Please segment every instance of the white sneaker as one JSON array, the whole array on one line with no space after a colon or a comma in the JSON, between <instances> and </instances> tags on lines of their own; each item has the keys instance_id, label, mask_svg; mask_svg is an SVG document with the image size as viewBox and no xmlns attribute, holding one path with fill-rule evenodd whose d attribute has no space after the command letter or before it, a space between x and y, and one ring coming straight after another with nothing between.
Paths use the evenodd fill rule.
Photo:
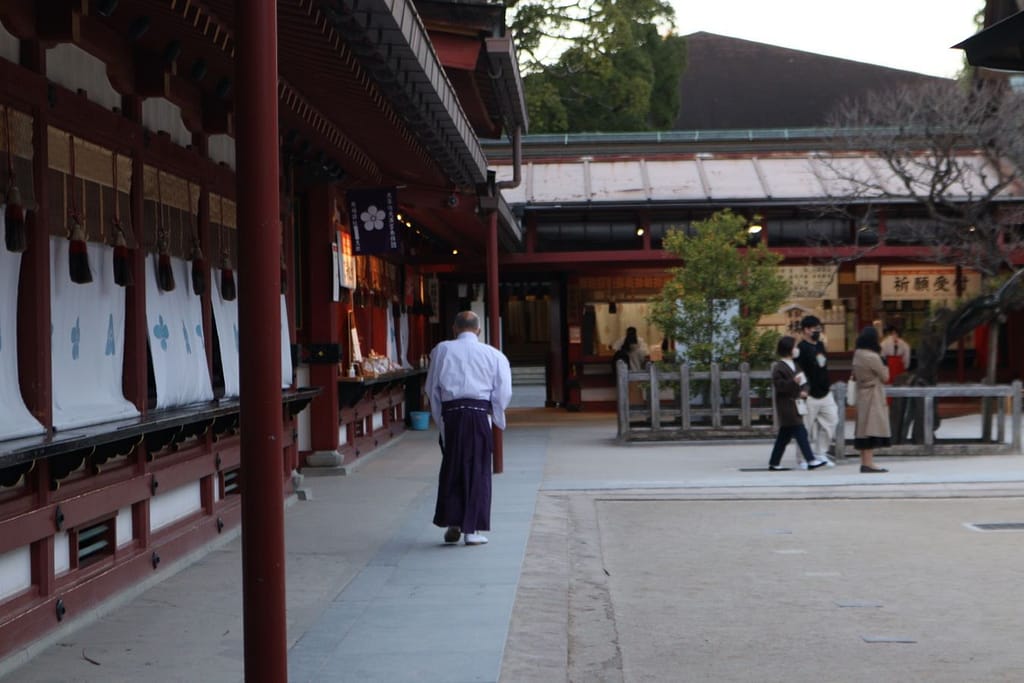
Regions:
<instances>
[{"instance_id":1,"label":"white sneaker","mask_svg":"<svg viewBox=\"0 0 1024 683\"><path fill-rule=\"evenodd\" d=\"M807 470L808 468L808 461L805 460L801 458L798 464L799 468L803 470Z\"/></svg>"},{"instance_id":2,"label":"white sneaker","mask_svg":"<svg viewBox=\"0 0 1024 683\"><path fill-rule=\"evenodd\" d=\"M488 539L484 536L479 534L471 533L466 533L464 541L465 545L480 545L488 543Z\"/></svg>"},{"instance_id":3,"label":"white sneaker","mask_svg":"<svg viewBox=\"0 0 1024 683\"><path fill-rule=\"evenodd\" d=\"M825 466L830 468L836 466L836 463L826 454L820 454L816 455L816 459L825 460Z\"/></svg>"},{"instance_id":4,"label":"white sneaker","mask_svg":"<svg viewBox=\"0 0 1024 683\"><path fill-rule=\"evenodd\" d=\"M807 469L816 469L827 465L828 461L822 459L816 456L812 461L805 463Z\"/></svg>"}]
</instances>

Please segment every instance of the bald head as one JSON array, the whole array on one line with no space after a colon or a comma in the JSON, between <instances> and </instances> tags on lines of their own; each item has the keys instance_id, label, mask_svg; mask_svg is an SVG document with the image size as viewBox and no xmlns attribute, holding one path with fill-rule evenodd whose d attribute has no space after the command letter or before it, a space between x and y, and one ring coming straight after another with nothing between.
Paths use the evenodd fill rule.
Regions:
<instances>
[{"instance_id":1,"label":"bald head","mask_svg":"<svg viewBox=\"0 0 1024 683\"><path fill-rule=\"evenodd\" d=\"M480 331L480 321L478 316L473 311L460 311L456 316L453 325L453 329L456 335L466 331L477 333Z\"/></svg>"}]
</instances>

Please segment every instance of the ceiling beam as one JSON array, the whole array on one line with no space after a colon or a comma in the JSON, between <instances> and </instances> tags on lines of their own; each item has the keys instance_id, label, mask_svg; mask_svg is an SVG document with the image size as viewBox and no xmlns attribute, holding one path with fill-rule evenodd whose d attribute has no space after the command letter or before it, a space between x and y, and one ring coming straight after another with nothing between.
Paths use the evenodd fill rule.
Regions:
<instances>
[{"instance_id":1,"label":"ceiling beam","mask_svg":"<svg viewBox=\"0 0 1024 683\"><path fill-rule=\"evenodd\" d=\"M36 35L42 42L79 42L81 35L81 18L86 12L86 0L53 0L46 3L45 10L36 14Z\"/></svg>"}]
</instances>

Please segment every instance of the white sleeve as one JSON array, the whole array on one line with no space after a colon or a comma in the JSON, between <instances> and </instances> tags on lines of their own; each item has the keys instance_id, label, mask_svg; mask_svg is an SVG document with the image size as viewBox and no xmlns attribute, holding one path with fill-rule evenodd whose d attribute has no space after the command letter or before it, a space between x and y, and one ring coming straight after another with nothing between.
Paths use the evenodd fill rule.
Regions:
<instances>
[{"instance_id":1,"label":"white sleeve","mask_svg":"<svg viewBox=\"0 0 1024 683\"><path fill-rule=\"evenodd\" d=\"M432 350L424 389L429 405L430 412L436 424L443 434L443 430L441 412L441 394L440 379L439 379L441 360L444 354L440 350L442 346L438 345Z\"/></svg>"}]
</instances>

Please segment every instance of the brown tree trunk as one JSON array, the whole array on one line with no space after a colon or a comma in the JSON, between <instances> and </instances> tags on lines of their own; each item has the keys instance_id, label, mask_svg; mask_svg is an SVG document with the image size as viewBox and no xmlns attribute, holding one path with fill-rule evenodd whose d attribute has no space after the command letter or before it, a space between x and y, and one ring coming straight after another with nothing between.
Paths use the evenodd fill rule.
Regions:
<instances>
[{"instance_id":1,"label":"brown tree trunk","mask_svg":"<svg viewBox=\"0 0 1024 683\"><path fill-rule=\"evenodd\" d=\"M993 386L996 382L998 355L998 342L1003 316L997 316L990 324L988 338L987 361L985 383ZM985 398L983 402L983 412L982 439L986 441L990 440L992 436L992 419L995 405L994 401L999 399Z\"/></svg>"}]
</instances>

